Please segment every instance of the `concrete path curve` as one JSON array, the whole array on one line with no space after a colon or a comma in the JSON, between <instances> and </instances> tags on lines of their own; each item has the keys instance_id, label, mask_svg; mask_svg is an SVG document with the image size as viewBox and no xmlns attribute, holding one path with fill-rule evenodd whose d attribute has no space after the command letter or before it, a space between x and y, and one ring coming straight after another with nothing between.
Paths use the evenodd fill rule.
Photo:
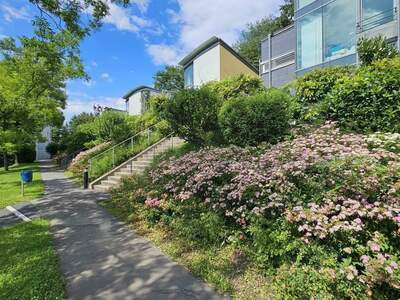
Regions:
<instances>
[{"instance_id":1,"label":"concrete path curve","mask_svg":"<svg viewBox=\"0 0 400 300\"><path fill-rule=\"evenodd\" d=\"M45 198L36 203L41 215L49 219L60 259L61 267L67 282L67 294L70 299L172 299L225 299L208 286L195 278L184 268L170 259L150 243L137 235L125 225L117 220L97 204L97 201L106 199L108 195L79 189L72 182L66 179L62 171L54 169L49 162L42 162L40 166L45 187Z\"/></svg>"}]
</instances>

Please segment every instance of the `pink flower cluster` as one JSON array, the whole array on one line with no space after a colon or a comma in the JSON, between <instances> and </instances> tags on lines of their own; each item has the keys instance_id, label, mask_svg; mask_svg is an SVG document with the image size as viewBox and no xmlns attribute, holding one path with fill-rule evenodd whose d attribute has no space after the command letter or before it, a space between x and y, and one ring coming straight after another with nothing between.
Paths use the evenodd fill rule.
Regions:
<instances>
[{"instance_id":1,"label":"pink flower cluster","mask_svg":"<svg viewBox=\"0 0 400 300\"><path fill-rule=\"evenodd\" d=\"M298 223L299 231L306 237L323 237L330 233L342 230L362 231L365 218L379 219L388 218L394 220L399 215L400 199L400 183L395 181L400 168L398 155L380 148L370 149L364 135L342 134L331 121L324 125L308 134L297 137L290 141L286 141L265 149L261 155L255 155L257 149L245 149L234 147L227 148L205 149L187 154L180 158L164 162L151 175L154 184L162 187L172 198L184 201L193 198L201 199L212 208L224 211L226 216L232 218L240 225L245 227L251 214L285 215L290 222ZM303 185L311 183L324 184L326 189L320 199L312 199L303 189ZM317 166L330 163L334 165L329 167L332 174L325 176L312 170ZM388 171L380 176L377 171L384 165ZM333 163L337 160L344 162L336 168ZM378 193L379 201L370 197ZM357 163L359 157L361 162Z\"/></svg>"},{"instance_id":2,"label":"pink flower cluster","mask_svg":"<svg viewBox=\"0 0 400 300\"><path fill-rule=\"evenodd\" d=\"M145 205L149 207L154 208L159 207L161 204L161 200L160 200L157 198L149 198L145 200Z\"/></svg>"}]
</instances>

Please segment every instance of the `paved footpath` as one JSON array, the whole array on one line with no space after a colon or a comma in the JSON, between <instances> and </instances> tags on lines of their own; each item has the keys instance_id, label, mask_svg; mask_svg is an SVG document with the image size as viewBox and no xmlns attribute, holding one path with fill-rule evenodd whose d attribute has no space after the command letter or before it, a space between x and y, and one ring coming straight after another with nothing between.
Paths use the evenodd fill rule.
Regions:
<instances>
[{"instance_id":1,"label":"paved footpath","mask_svg":"<svg viewBox=\"0 0 400 300\"><path fill-rule=\"evenodd\" d=\"M186 269L174 262L150 243L137 235L125 225L114 218L96 202L107 199L107 195L77 188L75 184L65 178L63 172L55 169L47 162L42 162L41 166L42 176L45 186L45 195L43 199L35 203L35 211L31 216L39 215L49 219L61 265L67 284L67 294L70 299L177 299L227 299L218 294L212 289L192 276Z\"/></svg>"}]
</instances>

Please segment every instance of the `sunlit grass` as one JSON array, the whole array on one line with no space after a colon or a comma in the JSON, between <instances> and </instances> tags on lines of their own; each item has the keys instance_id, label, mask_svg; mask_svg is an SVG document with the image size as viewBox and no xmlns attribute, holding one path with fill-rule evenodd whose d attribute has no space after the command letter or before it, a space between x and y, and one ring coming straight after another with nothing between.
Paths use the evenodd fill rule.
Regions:
<instances>
[{"instance_id":1,"label":"sunlit grass","mask_svg":"<svg viewBox=\"0 0 400 300\"><path fill-rule=\"evenodd\" d=\"M9 171L5 171L4 168L0 168L0 208L4 208L6 206L33 199L39 198L43 195L44 191L44 186L42 180L40 171L37 163L32 163L28 164L21 164L9 167ZM20 172L25 169L33 170L33 181L25 185L25 189L24 196L22 196L21 189L21 185Z\"/></svg>"}]
</instances>

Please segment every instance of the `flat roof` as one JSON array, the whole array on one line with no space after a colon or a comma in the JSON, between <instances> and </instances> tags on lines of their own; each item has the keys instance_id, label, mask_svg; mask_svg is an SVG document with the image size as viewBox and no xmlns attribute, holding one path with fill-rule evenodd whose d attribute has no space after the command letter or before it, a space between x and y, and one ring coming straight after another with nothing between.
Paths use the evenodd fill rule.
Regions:
<instances>
[{"instance_id":1,"label":"flat roof","mask_svg":"<svg viewBox=\"0 0 400 300\"><path fill-rule=\"evenodd\" d=\"M209 39L200 45L191 52L180 61L179 64L184 67L191 62L197 57L209 49L217 45L221 45L248 67L252 70L257 74L258 74L258 70L245 59L230 46L220 38L214 36Z\"/></svg>"},{"instance_id":2,"label":"flat roof","mask_svg":"<svg viewBox=\"0 0 400 300\"><path fill-rule=\"evenodd\" d=\"M144 90L150 90L158 92L161 92L156 89L148 86L142 85L140 86L139 86L131 90L126 94L122 97L123 99L128 100L129 97L133 94L139 91Z\"/></svg>"}]
</instances>

